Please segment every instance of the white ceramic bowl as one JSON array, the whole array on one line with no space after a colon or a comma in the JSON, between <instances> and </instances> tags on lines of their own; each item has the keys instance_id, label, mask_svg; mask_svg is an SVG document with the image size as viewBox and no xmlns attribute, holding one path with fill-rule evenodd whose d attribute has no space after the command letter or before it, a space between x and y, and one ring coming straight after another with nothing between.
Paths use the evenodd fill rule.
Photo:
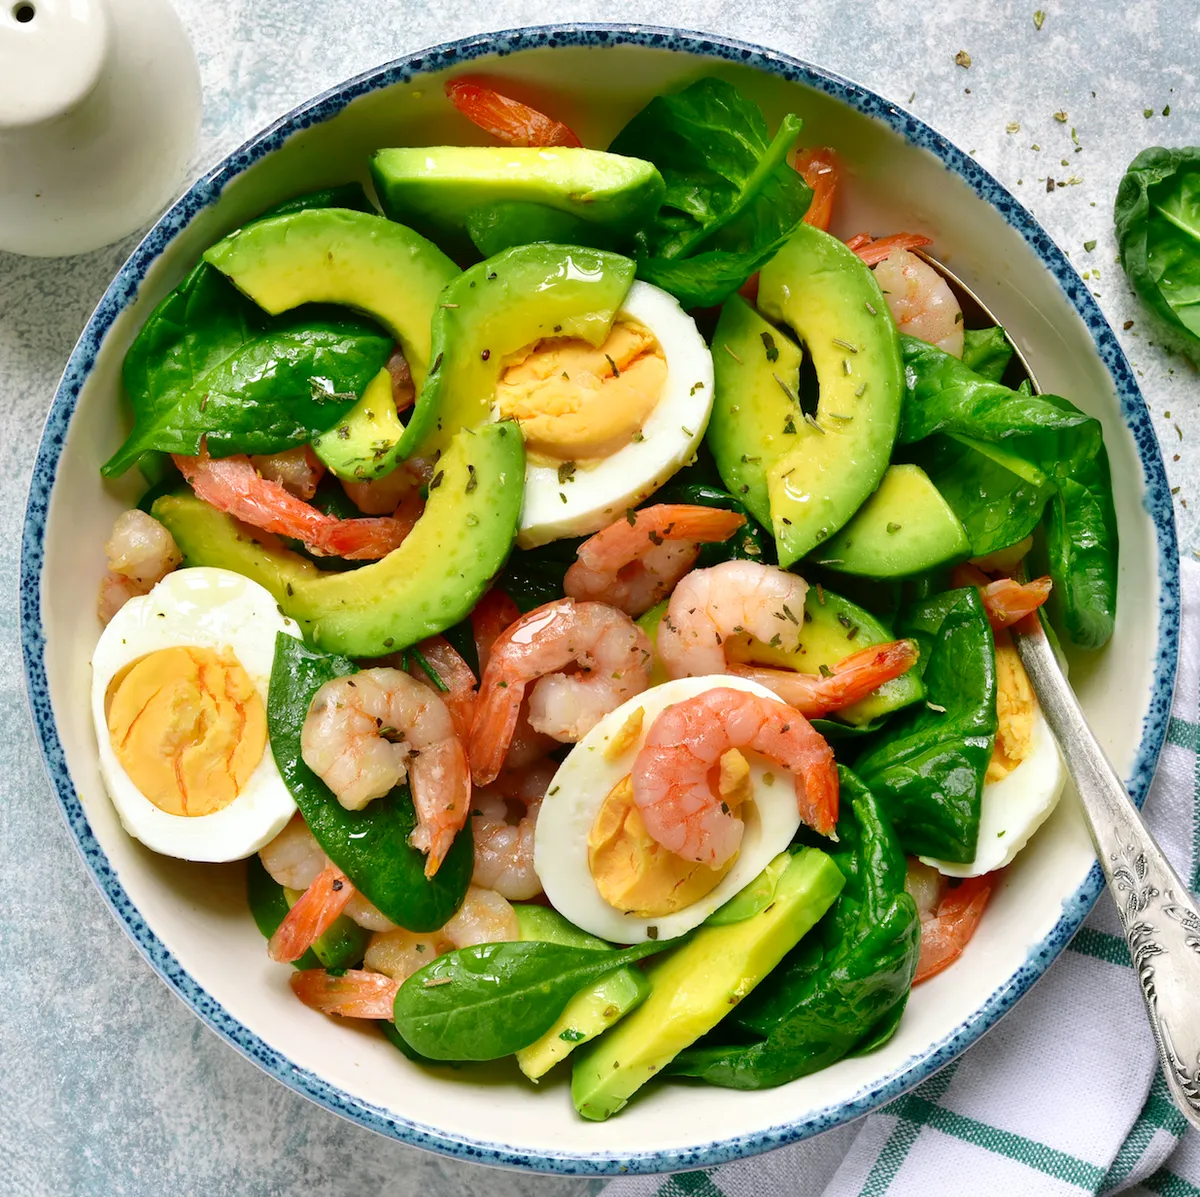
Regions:
<instances>
[{"instance_id":1,"label":"white ceramic bowl","mask_svg":"<svg viewBox=\"0 0 1200 1197\"><path fill-rule=\"evenodd\" d=\"M1047 390L1064 394L1102 421L1111 459L1121 540L1119 615L1113 642L1101 655L1074 662L1072 676L1092 725L1139 801L1144 798L1165 732L1178 651L1178 564L1170 497L1150 420L1116 339L1067 260L1018 202L976 163L915 118L859 86L777 53L717 39L647 28L575 26L523 30L446 45L369 72L296 110L233 154L169 211L115 277L70 359L43 436L29 497L22 564L22 620L31 704L47 765L69 825L107 901L154 968L214 1030L284 1083L340 1114L401 1140L470 1160L584 1174L695 1168L778 1146L856 1117L922 1080L980 1036L1023 994L1067 943L1100 891L1100 874L1077 806L1069 795L1009 872L962 961L914 992L897 1034L884 1048L775 1090L747 1094L681 1083L655 1086L626 1113L599 1125L576 1118L561 1074L535 1089L508 1066L424 1070L409 1063L373 1030L335 1023L299 1005L247 914L240 867L196 866L152 855L124 834L102 786L87 699L90 654L98 633L92 597L103 569L102 546L115 516L135 494L101 484L98 467L122 439L118 384L123 353L153 305L182 278L204 247L277 200L364 174L369 152L384 145L465 140L471 132L443 98L442 81L463 68L519 80L593 145L603 145L650 97L711 72L727 78L762 105L772 123L788 110L804 116L806 143L836 145L851 171L836 232L911 230L935 236L936 250L1003 320Z\"/></svg>"}]
</instances>

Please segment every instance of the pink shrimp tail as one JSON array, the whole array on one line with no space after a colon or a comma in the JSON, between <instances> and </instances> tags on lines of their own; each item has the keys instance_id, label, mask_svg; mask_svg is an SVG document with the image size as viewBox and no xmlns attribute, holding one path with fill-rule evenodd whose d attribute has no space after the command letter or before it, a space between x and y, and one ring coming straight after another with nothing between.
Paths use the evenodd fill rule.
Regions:
<instances>
[{"instance_id":1,"label":"pink shrimp tail","mask_svg":"<svg viewBox=\"0 0 1200 1197\"><path fill-rule=\"evenodd\" d=\"M273 960L283 963L295 962L333 924L355 892L354 887L338 867L330 862L313 882L292 908L272 936L268 945L268 953Z\"/></svg>"},{"instance_id":2,"label":"pink shrimp tail","mask_svg":"<svg viewBox=\"0 0 1200 1197\"><path fill-rule=\"evenodd\" d=\"M385 556L401 543L409 530L403 523L389 517L340 520L327 515L290 493L282 484L260 476L245 454L212 460L204 446L197 457L173 455L174 462L200 499L252 526L274 534L301 540L312 553L356 559L375 559Z\"/></svg>"},{"instance_id":3,"label":"pink shrimp tail","mask_svg":"<svg viewBox=\"0 0 1200 1197\"><path fill-rule=\"evenodd\" d=\"M932 244L932 239L923 235L907 233L900 233L877 239L866 233L860 233L849 239L846 243L866 265L873 266L884 260L897 250L910 250L922 248Z\"/></svg>"},{"instance_id":4,"label":"pink shrimp tail","mask_svg":"<svg viewBox=\"0 0 1200 1197\"><path fill-rule=\"evenodd\" d=\"M951 575L951 584L959 587L976 586L979 590L991 627L997 631L1011 626L1033 613L1048 600L1052 587L1052 579L1046 575L1024 584L1006 576L992 581L981 569L968 562L955 568Z\"/></svg>"},{"instance_id":5,"label":"pink shrimp tail","mask_svg":"<svg viewBox=\"0 0 1200 1197\"><path fill-rule=\"evenodd\" d=\"M467 754L460 740L456 737L422 748L410 763L409 776L418 825L410 838L412 845L426 854L425 876L430 879L436 874L468 816L471 796L471 777Z\"/></svg>"},{"instance_id":6,"label":"pink shrimp tail","mask_svg":"<svg viewBox=\"0 0 1200 1197\"><path fill-rule=\"evenodd\" d=\"M471 620L481 675L486 669L495 643L500 636L520 618L520 611L515 602L502 591L493 588L487 592L471 612Z\"/></svg>"},{"instance_id":7,"label":"pink shrimp tail","mask_svg":"<svg viewBox=\"0 0 1200 1197\"><path fill-rule=\"evenodd\" d=\"M456 734L465 745L469 741L476 703L476 678L469 666L444 637L434 636L418 644L416 648L442 685L428 675L419 661L413 661L408 670L411 676L437 692L449 710Z\"/></svg>"},{"instance_id":8,"label":"pink shrimp tail","mask_svg":"<svg viewBox=\"0 0 1200 1197\"><path fill-rule=\"evenodd\" d=\"M290 979L291 988L297 997L307 1006L324 1014L365 1019L392 1020L395 998L400 983L385 974L363 970L347 970L343 975L333 975L322 968L296 971Z\"/></svg>"}]
</instances>

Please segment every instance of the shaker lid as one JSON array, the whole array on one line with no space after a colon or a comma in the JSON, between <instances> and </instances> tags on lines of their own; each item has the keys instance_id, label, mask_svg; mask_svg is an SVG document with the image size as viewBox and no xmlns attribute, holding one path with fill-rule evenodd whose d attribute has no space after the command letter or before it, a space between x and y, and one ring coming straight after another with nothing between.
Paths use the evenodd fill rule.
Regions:
<instances>
[{"instance_id":1,"label":"shaker lid","mask_svg":"<svg viewBox=\"0 0 1200 1197\"><path fill-rule=\"evenodd\" d=\"M109 21L104 0L0 0L0 132L29 127L54 118L76 107L95 87L106 62L110 36Z\"/></svg>"}]
</instances>

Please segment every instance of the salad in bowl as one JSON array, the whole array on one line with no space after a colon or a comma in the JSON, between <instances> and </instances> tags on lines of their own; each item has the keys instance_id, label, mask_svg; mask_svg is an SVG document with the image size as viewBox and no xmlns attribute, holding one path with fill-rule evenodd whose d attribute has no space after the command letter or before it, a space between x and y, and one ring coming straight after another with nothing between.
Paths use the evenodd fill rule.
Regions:
<instances>
[{"instance_id":1,"label":"salad in bowl","mask_svg":"<svg viewBox=\"0 0 1200 1197\"><path fill-rule=\"evenodd\" d=\"M771 125L752 98L716 75L651 99L604 148L585 147L567 124L467 75L446 83L447 99L492 145L378 146L369 158L371 194L356 182L296 196L213 243L148 317L123 359L133 426L101 473L145 480L108 538L90 697L102 777L124 829L154 853L207 865L244 861L246 909L297 1000L319 1015L377 1028L407 1059L452 1086L495 1059L529 1085L567 1073L577 1116L603 1122L649 1087L689 1082L745 1090L773 1088L883 1046L900 1028L912 987L970 961L971 941L1010 865L1054 810L1066 781L1061 759L1006 628L1043 617L1070 646L1098 651L1114 633L1118 569L1117 520L1102 426L1066 398L1034 392L1003 329L984 323L938 267L936 238L886 226L840 239L827 230L853 186L832 146L810 142L799 113Z\"/></svg>"}]
</instances>

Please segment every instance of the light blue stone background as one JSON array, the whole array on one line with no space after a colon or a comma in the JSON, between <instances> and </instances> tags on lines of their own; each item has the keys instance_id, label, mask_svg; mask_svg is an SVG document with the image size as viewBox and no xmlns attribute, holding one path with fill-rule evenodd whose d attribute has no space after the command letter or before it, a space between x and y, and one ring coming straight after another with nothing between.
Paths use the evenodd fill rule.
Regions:
<instances>
[{"instance_id":1,"label":"light blue stone background","mask_svg":"<svg viewBox=\"0 0 1200 1197\"><path fill-rule=\"evenodd\" d=\"M562 1197L589 1192L588 1182L493 1172L416 1152L339 1120L273 1082L211 1034L152 974L110 916L68 838L37 756L23 692L14 596L21 514L37 437L62 366L93 305L137 238L72 260L46 261L0 255L0 557L0 931L0 1192L30 1194L434 1194L450 1197ZM724 0L613 0L541 5L521 0L422 2L418 0L177 0L197 50L205 91L203 130L193 163L197 173L293 105L349 75L434 42L545 19L669 23L762 43L831 68L906 106L977 157L1024 201L1090 281L1138 373L1167 459L1184 553L1195 549L1200 508L1200 387L1191 368L1147 342L1134 299L1116 263L1110 205L1124 166L1144 145L1200 143L1200 13L1193 0L937 0L777 0L757 4ZM819 1139L806 1194L820 1192L855 1130L847 1127ZM1079 180L1046 193L1046 177ZM1039 32L1032 17L1039 2L1047 13ZM969 70L954 64L960 49L972 56Z\"/></svg>"}]
</instances>

